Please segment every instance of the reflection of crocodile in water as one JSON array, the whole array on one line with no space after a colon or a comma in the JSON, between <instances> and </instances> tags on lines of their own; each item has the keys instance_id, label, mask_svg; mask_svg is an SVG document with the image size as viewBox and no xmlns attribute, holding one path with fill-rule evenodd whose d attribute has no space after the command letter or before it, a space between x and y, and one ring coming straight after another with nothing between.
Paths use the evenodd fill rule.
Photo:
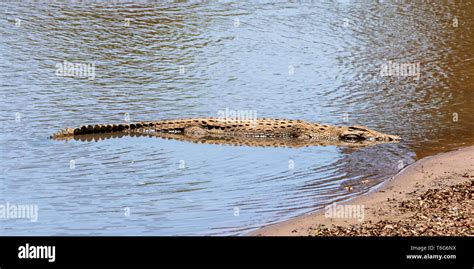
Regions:
<instances>
[{"instance_id":1,"label":"reflection of crocodile in water","mask_svg":"<svg viewBox=\"0 0 474 269\"><path fill-rule=\"evenodd\" d=\"M298 147L322 145L356 146L392 142L399 142L400 136L389 135L372 130L362 126L335 126L311 123L299 120L269 119L245 120L228 120L216 118L193 118L192 119L164 120L133 123L98 125L86 125L75 129L69 128L61 130L53 134L51 138L59 140L67 140L71 139L82 140L98 140L106 138L120 137L124 135L142 135L181 140L199 143L257 146L271 146Z\"/></svg>"}]
</instances>

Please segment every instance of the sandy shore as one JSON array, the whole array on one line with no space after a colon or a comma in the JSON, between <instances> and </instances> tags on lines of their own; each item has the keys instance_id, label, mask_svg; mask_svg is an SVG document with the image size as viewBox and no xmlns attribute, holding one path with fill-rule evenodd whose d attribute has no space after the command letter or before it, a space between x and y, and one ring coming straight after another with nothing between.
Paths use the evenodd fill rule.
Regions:
<instances>
[{"instance_id":1,"label":"sandy shore","mask_svg":"<svg viewBox=\"0 0 474 269\"><path fill-rule=\"evenodd\" d=\"M333 206L331 210L325 209L280 223L264 227L248 234L252 236L297 236L320 235L390 235L474 235L473 212L474 146L458 150L440 154L422 159L409 166L370 193Z\"/></svg>"}]
</instances>

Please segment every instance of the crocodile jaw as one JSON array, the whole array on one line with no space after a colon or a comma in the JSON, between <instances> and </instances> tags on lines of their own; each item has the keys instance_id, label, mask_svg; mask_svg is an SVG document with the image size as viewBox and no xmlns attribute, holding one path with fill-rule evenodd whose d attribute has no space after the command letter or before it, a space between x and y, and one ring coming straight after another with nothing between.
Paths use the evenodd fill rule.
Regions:
<instances>
[{"instance_id":1,"label":"crocodile jaw","mask_svg":"<svg viewBox=\"0 0 474 269\"><path fill-rule=\"evenodd\" d=\"M396 142L402 139L398 136L394 135L390 135L375 131L363 126L351 126L346 128L340 132L339 136L341 140L351 142L351 141L355 142L359 141L382 142Z\"/></svg>"}]
</instances>

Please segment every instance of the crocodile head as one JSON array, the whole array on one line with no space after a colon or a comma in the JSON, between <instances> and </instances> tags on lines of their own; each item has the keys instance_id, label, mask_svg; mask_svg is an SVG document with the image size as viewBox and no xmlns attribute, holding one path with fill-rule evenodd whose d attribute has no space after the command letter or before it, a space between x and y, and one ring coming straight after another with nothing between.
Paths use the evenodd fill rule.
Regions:
<instances>
[{"instance_id":1,"label":"crocodile head","mask_svg":"<svg viewBox=\"0 0 474 269\"><path fill-rule=\"evenodd\" d=\"M356 126L352 126L344 128L339 135L340 139L344 141L351 142L396 142L402 139L398 136L394 135L390 135L375 131L363 126L359 126L355 125Z\"/></svg>"}]
</instances>

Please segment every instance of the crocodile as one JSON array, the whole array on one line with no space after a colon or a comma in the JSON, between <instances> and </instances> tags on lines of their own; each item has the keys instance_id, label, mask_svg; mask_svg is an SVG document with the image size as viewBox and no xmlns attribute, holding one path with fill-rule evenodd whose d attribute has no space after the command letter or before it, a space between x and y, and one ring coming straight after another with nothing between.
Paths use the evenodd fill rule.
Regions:
<instances>
[{"instance_id":1,"label":"crocodile","mask_svg":"<svg viewBox=\"0 0 474 269\"><path fill-rule=\"evenodd\" d=\"M85 141L121 137L125 135L138 136L150 136L207 144L221 144L255 146L300 147L322 145L353 146L362 146L383 143L393 143L401 140L399 136L385 134L360 125L346 126L340 126L312 123L301 120L277 119L233 120L218 118L191 118L187 119L148 121L132 123L110 124L84 125L77 128L68 128L60 130L50 137L56 140L68 140L72 139Z\"/></svg>"}]
</instances>

